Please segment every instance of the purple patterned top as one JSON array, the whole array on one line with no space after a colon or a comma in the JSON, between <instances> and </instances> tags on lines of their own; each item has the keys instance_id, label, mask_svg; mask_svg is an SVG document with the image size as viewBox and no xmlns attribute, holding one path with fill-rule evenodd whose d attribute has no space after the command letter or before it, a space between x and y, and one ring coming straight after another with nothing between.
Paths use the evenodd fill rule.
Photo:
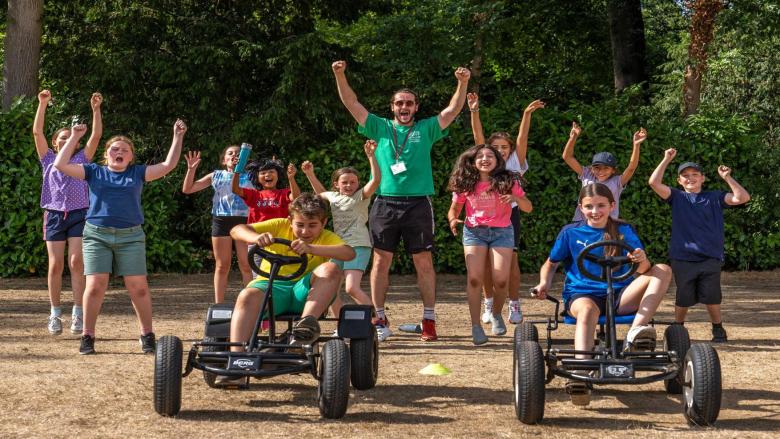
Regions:
<instances>
[{"instance_id":1,"label":"purple patterned top","mask_svg":"<svg viewBox=\"0 0 780 439\"><path fill-rule=\"evenodd\" d=\"M43 180L42 184L40 206L45 209L67 212L75 210L87 208L89 206L88 187L86 181L81 180L65 175L52 166L57 155L49 148L46 155L40 160L43 174ZM81 149L70 160L69 164L85 164L90 162L86 157L83 149Z\"/></svg>"}]
</instances>

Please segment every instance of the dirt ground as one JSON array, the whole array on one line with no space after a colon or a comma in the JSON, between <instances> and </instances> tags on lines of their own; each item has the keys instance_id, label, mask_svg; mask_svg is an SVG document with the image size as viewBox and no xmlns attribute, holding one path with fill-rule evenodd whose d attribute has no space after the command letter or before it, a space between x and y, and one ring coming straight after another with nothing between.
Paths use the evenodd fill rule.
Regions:
<instances>
[{"instance_id":1,"label":"dirt ground","mask_svg":"<svg viewBox=\"0 0 780 439\"><path fill-rule=\"evenodd\" d=\"M45 327L48 306L45 279L19 280L0 279L0 437L195 437L288 436L304 434L308 437L521 437L542 435L556 437L669 437L778 437L780 422L780 343L777 338L780 327L780 272L724 274L724 320L730 342L716 346L723 369L723 405L715 427L706 429L689 427L683 418L680 396L665 394L662 382L635 387L613 386L597 387L588 408L573 407L563 390L563 381L558 377L547 386L544 421L535 427L521 424L514 416L512 404L512 365L511 336L492 337L487 345L476 347L471 344L463 276L440 275L437 312L440 341L428 344L396 330L400 323L418 321L422 311L413 277L392 277L387 309L395 335L380 346L380 372L376 389L352 392L346 417L335 421L321 419L317 408L315 380L310 376L284 376L252 383L250 391L227 391L208 388L197 371L183 380L182 412L175 418L165 418L154 413L152 400L153 356L141 354L137 338L138 326L126 293L117 283L107 295L97 327L96 356L79 356L78 338L66 330L61 336L49 336ZM203 319L212 295L210 275L165 275L152 277L156 335L174 334L185 340L185 353L191 342L202 337ZM708 341L711 335L705 309L698 307L691 311L688 327L693 341ZM523 301L525 317L540 318L551 312L547 302ZM430 363L442 363L453 372L448 376L425 376L417 372ZM661 307L658 319L671 320L674 288ZM63 312L69 315L71 295L65 291ZM524 292L530 284L537 275L524 276ZM560 336L572 337L572 327L564 327Z\"/></svg>"}]
</instances>

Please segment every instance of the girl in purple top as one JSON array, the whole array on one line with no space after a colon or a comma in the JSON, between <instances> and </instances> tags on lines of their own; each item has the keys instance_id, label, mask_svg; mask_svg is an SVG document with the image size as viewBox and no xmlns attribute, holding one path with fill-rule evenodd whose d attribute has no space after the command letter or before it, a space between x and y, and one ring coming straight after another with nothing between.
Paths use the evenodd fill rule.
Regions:
<instances>
[{"instance_id":1,"label":"girl in purple top","mask_svg":"<svg viewBox=\"0 0 780 439\"><path fill-rule=\"evenodd\" d=\"M56 335L62 332L61 290L65 259L65 248L67 242L68 252L68 262L74 299L70 329L73 334L81 334L83 325L82 318L82 297L85 285L83 270L82 239L86 211L89 204L86 183L68 176L54 168L53 164L57 153L63 146L70 135L70 128L61 128L52 135L51 149L44 134L45 109L51 100L50 90L43 90L38 95L39 102L32 130L37 153L42 167L43 178L40 205L44 209L43 224L43 237L46 244L48 256L48 269L47 280L51 311L47 326L50 333ZM102 117L101 112L102 96L98 93L93 93L90 100L93 128L85 147L74 155L69 163L78 164L89 163L94 155L102 133Z\"/></svg>"}]
</instances>

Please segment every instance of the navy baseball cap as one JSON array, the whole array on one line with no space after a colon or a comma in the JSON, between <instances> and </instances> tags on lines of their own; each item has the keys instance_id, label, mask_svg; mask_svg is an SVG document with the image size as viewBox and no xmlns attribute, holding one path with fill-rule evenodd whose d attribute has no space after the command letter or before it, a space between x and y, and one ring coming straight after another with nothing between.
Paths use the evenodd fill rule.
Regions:
<instances>
[{"instance_id":1,"label":"navy baseball cap","mask_svg":"<svg viewBox=\"0 0 780 439\"><path fill-rule=\"evenodd\" d=\"M597 152L593 157L592 161L591 166L598 165L604 165L609 166L615 168L617 167L617 162L615 158L611 153L607 152Z\"/></svg>"},{"instance_id":2,"label":"navy baseball cap","mask_svg":"<svg viewBox=\"0 0 780 439\"><path fill-rule=\"evenodd\" d=\"M689 162L685 162L678 166L678 175L682 173L685 169L690 168L692 168L701 173L703 172L703 170L700 165L694 162L693 162L687 161Z\"/></svg>"}]
</instances>

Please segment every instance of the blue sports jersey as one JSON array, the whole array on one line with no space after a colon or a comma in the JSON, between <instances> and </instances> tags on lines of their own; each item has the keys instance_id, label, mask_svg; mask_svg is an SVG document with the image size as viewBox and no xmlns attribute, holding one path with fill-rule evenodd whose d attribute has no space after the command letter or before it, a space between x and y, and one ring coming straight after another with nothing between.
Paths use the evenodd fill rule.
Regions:
<instances>
[{"instance_id":1,"label":"blue sports jersey","mask_svg":"<svg viewBox=\"0 0 780 439\"><path fill-rule=\"evenodd\" d=\"M552 262L563 262L566 275L563 292L563 298L566 303L573 294L586 294L601 297L606 296L606 282L595 281L587 278L580 272L575 260L584 247L598 241L602 241L605 229L592 227L583 221L566 225L561 229L550 253L549 257ZM622 223L618 227L618 240L624 241L633 249L639 248L645 249L632 226L628 224ZM586 270L598 276L602 270L601 266L585 259L584 263ZM613 288L618 291L632 282L633 276L619 282L613 281ZM626 272L630 266L626 265L613 274L617 276ZM599 256L603 255L605 246L592 251L594 255ZM626 255L625 251L621 249L621 254Z\"/></svg>"}]
</instances>

